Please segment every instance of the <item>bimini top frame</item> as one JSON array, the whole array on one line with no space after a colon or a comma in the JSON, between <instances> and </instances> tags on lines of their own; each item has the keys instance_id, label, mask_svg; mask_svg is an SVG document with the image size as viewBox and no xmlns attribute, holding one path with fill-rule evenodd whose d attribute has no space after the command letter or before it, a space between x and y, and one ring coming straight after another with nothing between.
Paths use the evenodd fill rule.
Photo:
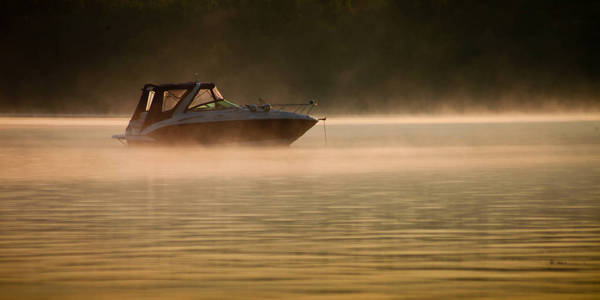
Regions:
<instances>
[{"instance_id":1,"label":"bimini top frame","mask_svg":"<svg viewBox=\"0 0 600 300\"><path fill-rule=\"evenodd\" d=\"M218 91L215 91L215 83L188 82L179 84L145 84L142 90L141 96L137 106L132 116L132 120L137 120L142 113L146 112L147 116L144 117L144 123L143 128L169 118L175 114L184 112L187 105L193 98L199 90L210 90L213 99L218 100L222 97ZM172 107L165 109L167 95L175 97L178 99L176 104ZM178 91L177 95L169 93L169 91Z\"/></svg>"}]
</instances>

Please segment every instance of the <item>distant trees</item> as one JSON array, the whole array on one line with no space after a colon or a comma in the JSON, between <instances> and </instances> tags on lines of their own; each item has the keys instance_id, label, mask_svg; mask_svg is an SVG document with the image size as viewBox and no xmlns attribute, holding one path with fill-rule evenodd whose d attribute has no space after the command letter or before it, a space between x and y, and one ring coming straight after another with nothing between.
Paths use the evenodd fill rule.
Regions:
<instances>
[{"instance_id":1,"label":"distant trees","mask_svg":"<svg viewBox=\"0 0 600 300\"><path fill-rule=\"evenodd\" d=\"M598 104L600 69L600 18L600 4L594 1L532 0L528 1L376 0L353 1L345 0L250 1L246 0L161 0L151 1L129 0L74 0L54 1L17 0L0 3L3 15L0 19L0 55L3 67L0 72L0 112L78 112L101 113L128 112L135 105L138 89L145 82L191 81L194 73L199 73L202 80L214 81L222 87L226 96L242 103L255 101L259 96L274 102L289 102L315 98L331 110L343 112L434 111L440 109L464 110L474 107L484 109L537 108L551 102L566 106L590 107Z\"/></svg>"}]
</instances>

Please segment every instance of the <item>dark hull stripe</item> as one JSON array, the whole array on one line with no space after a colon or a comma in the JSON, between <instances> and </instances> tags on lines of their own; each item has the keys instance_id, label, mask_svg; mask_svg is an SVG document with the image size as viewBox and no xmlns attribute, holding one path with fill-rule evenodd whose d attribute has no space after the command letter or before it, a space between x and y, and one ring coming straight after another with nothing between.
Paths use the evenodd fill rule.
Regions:
<instances>
[{"instance_id":1,"label":"dark hull stripe","mask_svg":"<svg viewBox=\"0 0 600 300\"><path fill-rule=\"evenodd\" d=\"M260 120L243 120L212 122L184 124L173 125L160 128L151 132L149 136L153 138L160 143L172 144L191 143L210 144L233 143L261 143L265 142L285 145L289 145L296 140L318 122L316 120L298 119L264 119Z\"/></svg>"}]
</instances>

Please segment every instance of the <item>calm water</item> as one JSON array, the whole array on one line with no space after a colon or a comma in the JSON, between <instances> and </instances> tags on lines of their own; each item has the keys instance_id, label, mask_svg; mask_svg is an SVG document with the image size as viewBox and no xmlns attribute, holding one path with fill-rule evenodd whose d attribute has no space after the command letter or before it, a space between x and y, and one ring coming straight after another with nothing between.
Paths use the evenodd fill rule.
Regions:
<instances>
[{"instance_id":1,"label":"calm water","mask_svg":"<svg viewBox=\"0 0 600 300\"><path fill-rule=\"evenodd\" d=\"M484 119L334 119L327 123L328 145L324 146L322 125L318 125L290 148L126 148L108 137L123 131L126 119L0 119L0 298L78 299L153 298L202 299L240 298L394 299L403 298L600 298L600 118L583 120L543 119L528 120Z\"/></svg>"}]
</instances>

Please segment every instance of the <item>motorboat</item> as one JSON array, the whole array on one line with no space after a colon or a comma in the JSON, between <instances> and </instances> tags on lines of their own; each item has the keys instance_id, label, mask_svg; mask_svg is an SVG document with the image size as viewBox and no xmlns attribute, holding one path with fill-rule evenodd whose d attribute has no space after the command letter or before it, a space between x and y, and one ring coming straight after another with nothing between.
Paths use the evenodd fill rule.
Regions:
<instances>
[{"instance_id":1,"label":"motorboat","mask_svg":"<svg viewBox=\"0 0 600 300\"><path fill-rule=\"evenodd\" d=\"M306 104L309 108L308 112L290 111L271 104L264 103L241 106L225 99L213 83L191 82L178 84L144 84L139 102L124 133L113 137L129 145L154 143L171 144L191 143L208 144L236 143L290 145L317 123L318 119L309 115L311 108L317 104L313 101ZM291 105L305 105L303 104L287 104Z\"/></svg>"}]
</instances>

